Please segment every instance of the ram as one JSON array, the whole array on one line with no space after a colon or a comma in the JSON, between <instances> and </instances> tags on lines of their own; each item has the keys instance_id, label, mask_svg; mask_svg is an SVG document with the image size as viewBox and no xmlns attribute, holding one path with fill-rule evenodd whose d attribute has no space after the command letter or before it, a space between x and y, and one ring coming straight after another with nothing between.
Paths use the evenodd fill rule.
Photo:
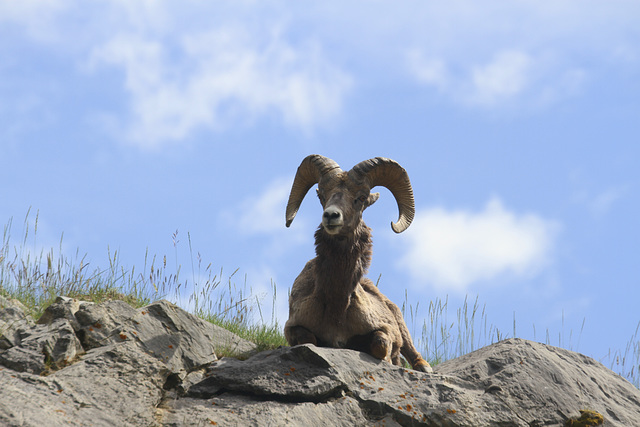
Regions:
<instances>
[{"instance_id":1,"label":"ram","mask_svg":"<svg viewBox=\"0 0 640 427\"><path fill-rule=\"evenodd\" d=\"M378 157L361 162L348 171L342 171L335 161L319 155L310 155L302 161L295 176L286 210L286 227L290 226L305 196L311 187L318 183L317 193L323 208L322 221L315 234L316 257L308 262L293 284L289 302L289 318L285 325L285 337L291 346L308 343L321 346L352 349L368 353L377 358L398 365L402 364L400 354L417 370L430 372L431 368L414 347L400 309L379 291L377 287L365 275L370 264L372 249L371 230L362 219L363 211L379 199L379 193L371 193L372 187L383 186L390 190L398 204L399 220L391 225L396 234L404 231L412 222L415 212L413 191L406 171L394 160Z\"/></svg>"}]
</instances>

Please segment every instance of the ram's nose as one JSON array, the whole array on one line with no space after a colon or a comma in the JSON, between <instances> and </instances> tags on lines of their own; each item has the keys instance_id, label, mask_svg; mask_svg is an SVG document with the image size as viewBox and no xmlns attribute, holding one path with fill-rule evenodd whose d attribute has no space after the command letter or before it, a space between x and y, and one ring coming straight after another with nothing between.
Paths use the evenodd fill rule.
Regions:
<instances>
[{"instance_id":1,"label":"ram's nose","mask_svg":"<svg viewBox=\"0 0 640 427\"><path fill-rule=\"evenodd\" d=\"M342 211L334 206L329 206L324 210L322 220L322 224L326 231L330 233L330 234L338 232L340 228L344 224Z\"/></svg>"},{"instance_id":2,"label":"ram's nose","mask_svg":"<svg viewBox=\"0 0 640 427\"><path fill-rule=\"evenodd\" d=\"M337 221L341 221L342 217L342 212L337 208L333 206L326 208L323 214L323 221L325 221L328 223L332 223Z\"/></svg>"}]
</instances>

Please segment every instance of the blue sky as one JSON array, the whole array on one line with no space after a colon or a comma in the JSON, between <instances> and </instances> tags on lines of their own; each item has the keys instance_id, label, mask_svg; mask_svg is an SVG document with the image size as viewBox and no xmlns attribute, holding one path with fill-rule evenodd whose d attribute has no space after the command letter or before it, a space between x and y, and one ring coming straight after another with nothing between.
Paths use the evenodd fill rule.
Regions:
<instances>
[{"instance_id":1,"label":"blue sky","mask_svg":"<svg viewBox=\"0 0 640 427\"><path fill-rule=\"evenodd\" d=\"M363 217L374 233L374 257L369 276L399 305L407 295L425 310L430 300L449 297L451 322L466 295L486 305L488 321L510 335L515 314L519 337L543 339L547 328L552 337L573 331L573 347L596 358L625 346L640 321L639 143L640 139L640 5L634 1L447 1L368 2L305 4L294 2L61 1L0 0L0 220L14 219L14 237L27 210L39 211L37 247L57 247L63 232L63 250L73 255L78 247L94 266L106 264L107 248L119 251L122 264L141 267L145 253L174 256L172 233L178 230L180 264L190 266L187 233L203 262L230 273L237 268L257 295L269 292L272 279L278 290L277 316L286 321L287 289L313 253L313 233L321 218L316 197L306 199L290 229L284 227L284 209L295 170L306 154L319 153L335 160L345 169L374 156L392 157L407 169L414 187L417 211L413 225L402 235L394 235L388 224L397 218L396 204L387 189ZM576 337L585 321L579 345Z\"/></svg>"}]
</instances>

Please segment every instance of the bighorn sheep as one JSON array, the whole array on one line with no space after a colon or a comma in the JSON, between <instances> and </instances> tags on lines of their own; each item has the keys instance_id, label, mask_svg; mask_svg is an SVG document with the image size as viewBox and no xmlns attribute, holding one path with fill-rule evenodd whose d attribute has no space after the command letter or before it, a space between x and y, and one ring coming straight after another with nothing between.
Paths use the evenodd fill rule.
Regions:
<instances>
[{"instance_id":1,"label":"bighorn sheep","mask_svg":"<svg viewBox=\"0 0 640 427\"><path fill-rule=\"evenodd\" d=\"M315 345L359 350L397 365L401 364L400 352L415 370L430 372L431 368L415 348L400 309L379 291L372 281L364 277L370 264L372 249L371 230L362 220L362 212L379 198L379 193L369 193L372 188L380 185L389 189L396 199L399 210L399 220L391 225L396 234L404 231L412 222L415 210L412 188L406 171L395 161L379 157L361 162L348 171L342 171L335 161L319 155L310 155L303 160L296 173L286 210L286 227L290 226L307 192L313 185L318 184L317 193L323 208L322 222L315 233L316 257L308 262L293 284L289 302L289 318L285 325L285 336L290 345L311 343Z\"/></svg>"}]
</instances>

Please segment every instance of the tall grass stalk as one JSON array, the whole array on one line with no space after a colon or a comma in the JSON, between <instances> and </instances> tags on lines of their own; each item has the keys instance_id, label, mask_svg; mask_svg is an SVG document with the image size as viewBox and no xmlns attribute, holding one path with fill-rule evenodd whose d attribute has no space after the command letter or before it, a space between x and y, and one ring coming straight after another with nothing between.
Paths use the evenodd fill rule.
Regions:
<instances>
[{"instance_id":1,"label":"tall grass stalk","mask_svg":"<svg viewBox=\"0 0 640 427\"><path fill-rule=\"evenodd\" d=\"M63 253L62 236L57 251L52 248L38 250L36 238L38 219L37 214L33 227L33 246L27 242L31 226L28 213L24 221L24 238L19 246L11 246L11 235L12 219L5 225L0 253L0 293L19 300L26 306L34 317L38 318L44 309L59 295L89 299L93 301L98 300L118 298L138 306L146 305L153 297L147 286L148 282L144 277L136 275L133 270L127 271L119 263L118 252L109 253L109 267L104 270L91 267L85 256L81 256L77 250L73 258L66 257Z\"/></svg>"},{"instance_id":2,"label":"tall grass stalk","mask_svg":"<svg viewBox=\"0 0 640 427\"><path fill-rule=\"evenodd\" d=\"M488 326L488 322L485 305L480 309L477 296L472 305L466 296L461 307L456 309L455 321L450 319L449 312L449 304L448 295L444 300L437 298L430 302L422 327L421 334L417 336L414 322L422 316L418 309L420 304L416 303L415 307L408 303L407 293L405 291L405 301L402 306L403 315L409 319L408 325L416 347L430 364L434 365L463 355L483 347L507 339L509 335L504 334L494 325ZM601 361L612 370L618 373L640 389L640 322L634 333L623 351L610 351ZM563 314L562 327L556 340L551 338L550 330L546 329L545 344L558 346L573 351L578 351L586 319L583 320L578 338L578 348L573 348L573 331L568 332L568 339L565 331ZM515 312L513 318L512 337L517 337L517 325ZM534 341L536 331L534 324Z\"/></svg>"},{"instance_id":3,"label":"tall grass stalk","mask_svg":"<svg viewBox=\"0 0 640 427\"><path fill-rule=\"evenodd\" d=\"M62 236L57 249L38 249L37 243L38 213L32 223L29 211L24 220L23 239L16 245L12 244L11 234L13 222L11 218L4 227L0 251L0 295L18 300L24 304L35 319L39 318L45 308L53 302L57 296L68 296L98 303L110 299L120 299L135 307L142 307L154 301L164 298L181 306L196 315L228 329L249 340L263 340L262 348L275 347L286 344L276 321L268 325L261 316L259 323L255 320L254 309L261 311L259 298L251 296L251 288L247 291L246 277L240 287L234 281L238 269L225 278L222 269L215 273L210 262L204 269L201 254L194 255L190 235L188 241L191 260L191 282L180 277L181 266L178 261L179 234L177 230L171 236L174 248L175 273L167 265L167 257L158 258L145 253L143 269L139 272L134 267L127 269L122 265L118 251L107 249L108 265L106 269L91 266L87 259L76 250L74 258L67 257L63 252Z\"/></svg>"},{"instance_id":4,"label":"tall grass stalk","mask_svg":"<svg viewBox=\"0 0 640 427\"><path fill-rule=\"evenodd\" d=\"M422 316L419 311L419 303L416 303L415 307L407 302L407 296L405 292L405 301L402 307L403 314L407 317L407 309L410 319L410 331L417 348L430 363L434 365L470 352L489 344L502 340L506 337L494 326L488 326L485 306L480 309L477 296L471 305L466 296L462 306L456 310L455 321L450 319L449 312L449 300L447 295L444 300L437 298L429 303L426 315ZM424 318L420 335L416 334L415 323L416 318Z\"/></svg>"},{"instance_id":5,"label":"tall grass stalk","mask_svg":"<svg viewBox=\"0 0 640 427\"><path fill-rule=\"evenodd\" d=\"M634 333L623 351L617 350L612 352L609 348L608 354L601 360L606 366L608 360L608 366L613 370L620 373L624 377L637 387L640 388L640 323L639 321Z\"/></svg>"},{"instance_id":6,"label":"tall grass stalk","mask_svg":"<svg viewBox=\"0 0 640 427\"><path fill-rule=\"evenodd\" d=\"M174 248L175 273L167 265L167 257L158 258L145 253L143 270L127 269L122 265L118 251L108 250L108 267L104 269L92 265L76 249L74 257L68 258L63 252L62 235L57 249L37 249L38 213L32 225L29 211L24 220L24 236L17 246L11 244L12 219L4 226L0 257L0 295L17 299L25 305L36 320L57 296L67 296L95 302L111 299L121 299L135 307L141 307L159 299L166 298L201 318L223 327L257 344L260 351L287 344L276 316L277 285L272 281L272 312L270 322L264 320L261 299L248 287L246 274L241 285L236 284L237 269L226 277L222 269L214 270L211 263L204 265L201 254L193 251L191 236L187 234L191 268L191 279L182 279L178 253L180 238L177 230L171 236ZM486 305L480 305L477 297L471 302L466 297L461 307L455 309L455 316L449 314L450 304L448 297L431 301L425 313L419 302L411 305L406 291L402 310L417 348L433 366L509 337L487 321ZM624 351L610 351L604 358L612 369L640 388L640 322ZM562 329L558 336L557 345L572 350L573 331L565 338L563 315ZM513 317L512 336L517 336L516 313ZM552 345L551 335L547 328L544 342ZM584 326L584 319L578 340L578 347ZM536 340L536 329L534 324L533 333ZM419 325L421 334L415 333Z\"/></svg>"}]
</instances>

